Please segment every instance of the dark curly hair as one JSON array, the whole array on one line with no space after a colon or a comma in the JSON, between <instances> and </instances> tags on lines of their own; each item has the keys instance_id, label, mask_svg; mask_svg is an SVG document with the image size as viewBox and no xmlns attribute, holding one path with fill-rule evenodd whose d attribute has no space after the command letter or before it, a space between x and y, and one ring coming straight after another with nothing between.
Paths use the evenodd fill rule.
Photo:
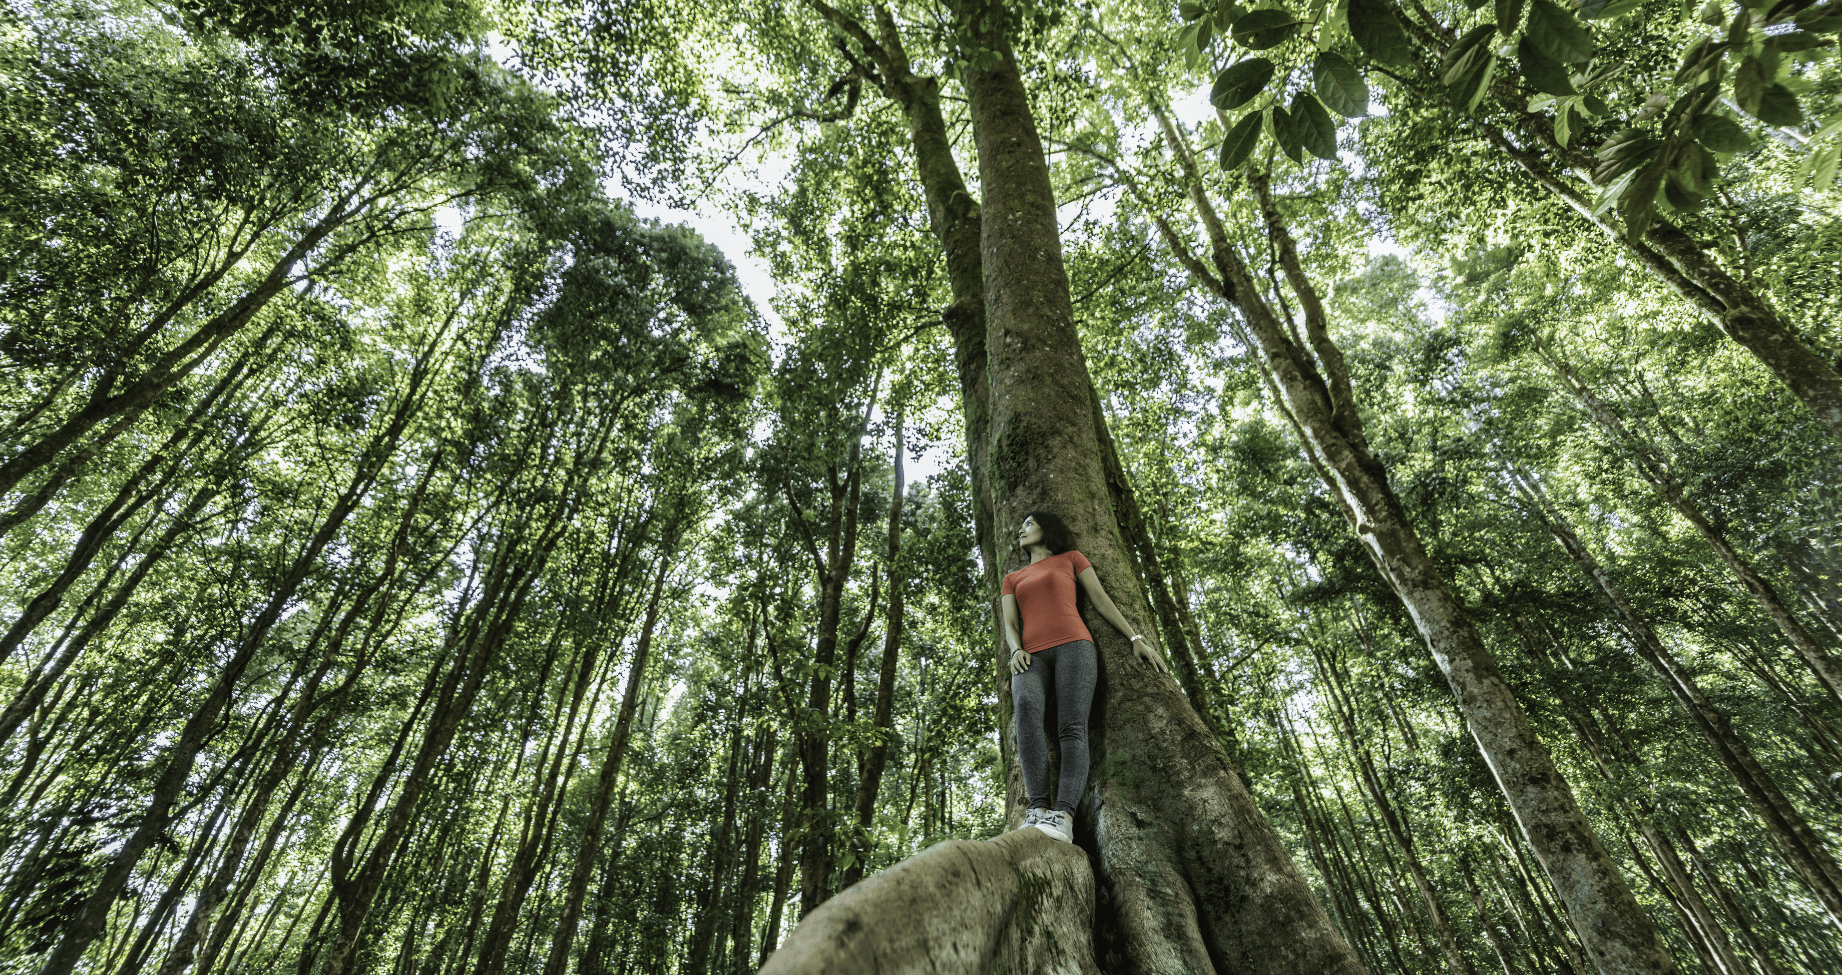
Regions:
<instances>
[{"instance_id":1,"label":"dark curly hair","mask_svg":"<svg viewBox=\"0 0 1842 975\"><path fill-rule=\"evenodd\" d=\"M1049 548L1052 555L1059 555L1076 548L1074 537L1071 531L1060 516L1044 509L1027 512L1026 519L1033 519L1043 532L1044 544Z\"/></svg>"}]
</instances>

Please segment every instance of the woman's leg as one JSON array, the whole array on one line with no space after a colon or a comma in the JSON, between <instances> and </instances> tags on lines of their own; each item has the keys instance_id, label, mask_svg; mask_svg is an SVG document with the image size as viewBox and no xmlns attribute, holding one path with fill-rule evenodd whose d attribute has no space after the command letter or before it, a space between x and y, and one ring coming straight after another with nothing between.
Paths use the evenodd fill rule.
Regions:
<instances>
[{"instance_id":1,"label":"woman's leg","mask_svg":"<svg viewBox=\"0 0 1842 975\"><path fill-rule=\"evenodd\" d=\"M1061 764L1054 809L1073 815L1086 787L1089 767L1088 721L1097 678L1096 650L1093 643L1084 640L1071 642L1043 652L1043 656L1054 652L1054 676L1058 707L1057 722Z\"/></svg>"},{"instance_id":2,"label":"woman's leg","mask_svg":"<svg viewBox=\"0 0 1842 975\"><path fill-rule=\"evenodd\" d=\"M1028 798L1028 808L1048 808L1049 800L1047 776L1048 752L1043 720L1045 705L1045 671L1049 661L1034 658L1031 667L1011 677L1011 687L1015 712L1018 754Z\"/></svg>"}]
</instances>

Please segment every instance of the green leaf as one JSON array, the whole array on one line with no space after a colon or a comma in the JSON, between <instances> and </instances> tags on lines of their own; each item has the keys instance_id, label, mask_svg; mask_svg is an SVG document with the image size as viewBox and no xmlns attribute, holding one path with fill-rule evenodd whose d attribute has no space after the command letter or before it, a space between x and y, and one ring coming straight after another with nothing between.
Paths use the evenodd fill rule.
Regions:
<instances>
[{"instance_id":1,"label":"green leaf","mask_svg":"<svg viewBox=\"0 0 1842 975\"><path fill-rule=\"evenodd\" d=\"M1337 159L1336 131L1337 126L1321 102L1310 93L1300 91L1294 97L1290 112L1292 126L1303 147L1319 158L1329 160Z\"/></svg>"},{"instance_id":2,"label":"green leaf","mask_svg":"<svg viewBox=\"0 0 1842 975\"><path fill-rule=\"evenodd\" d=\"M1251 154L1258 142L1263 112L1256 111L1248 114L1239 121L1227 132L1220 149L1218 160L1224 172L1239 168Z\"/></svg>"},{"instance_id":3,"label":"green leaf","mask_svg":"<svg viewBox=\"0 0 1842 975\"><path fill-rule=\"evenodd\" d=\"M1462 36L1448 48L1442 59L1440 79L1442 84L1452 88L1474 72L1491 54L1487 43L1495 31L1494 25L1486 24L1475 27Z\"/></svg>"},{"instance_id":4,"label":"green leaf","mask_svg":"<svg viewBox=\"0 0 1842 975\"><path fill-rule=\"evenodd\" d=\"M1486 57L1472 72L1459 80L1457 84L1448 88L1448 94L1454 106L1467 114L1475 112L1477 106L1486 93L1495 73L1498 59L1493 52L1486 51Z\"/></svg>"},{"instance_id":5,"label":"green leaf","mask_svg":"<svg viewBox=\"0 0 1842 975\"><path fill-rule=\"evenodd\" d=\"M1703 147L1718 152L1739 152L1751 147L1752 139L1738 123L1725 115L1707 114L1696 119L1691 128L1692 135Z\"/></svg>"},{"instance_id":6,"label":"green leaf","mask_svg":"<svg viewBox=\"0 0 1842 975\"><path fill-rule=\"evenodd\" d=\"M1506 37L1513 36L1520 22L1523 13L1525 0L1496 0L1495 5L1496 21L1502 34Z\"/></svg>"},{"instance_id":7,"label":"green leaf","mask_svg":"<svg viewBox=\"0 0 1842 975\"><path fill-rule=\"evenodd\" d=\"M1625 174L1603 190L1591 214L1595 218L1601 216L1615 206L1629 186L1636 174L1634 170Z\"/></svg>"},{"instance_id":8,"label":"green leaf","mask_svg":"<svg viewBox=\"0 0 1842 975\"><path fill-rule=\"evenodd\" d=\"M1596 12L1589 13L1583 6L1580 14L1587 20L1612 20L1635 11L1642 6L1643 0L1612 0L1598 8Z\"/></svg>"},{"instance_id":9,"label":"green leaf","mask_svg":"<svg viewBox=\"0 0 1842 975\"><path fill-rule=\"evenodd\" d=\"M1539 51L1553 59L1565 63L1582 63L1590 60L1594 49L1590 31L1571 14L1549 0L1532 0L1527 35Z\"/></svg>"},{"instance_id":10,"label":"green leaf","mask_svg":"<svg viewBox=\"0 0 1842 975\"><path fill-rule=\"evenodd\" d=\"M1556 113L1554 124L1554 132L1556 140L1561 146L1566 147L1570 144L1573 127L1573 120L1576 115L1570 100L1562 103Z\"/></svg>"},{"instance_id":11,"label":"green leaf","mask_svg":"<svg viewBox=\"0 0 1842 975\"><path fill-rule=\"evenodd\" d=\"M1819 151L1812 169L1813 173L1814 186L1819 189L1826 189L1836 181L1839 163L1842 163L1842 145L1832 145Z\"/></svg>"},{"instance_id":12,"label":"green leaf","mask_svg":"<svg viewBox=\"0 0 1842 975\"><path fill-rule=\"evenodd\" d=\"M1230 31L1230 38L1236 43L1251 50L1264 50L1274 47L1288 39L1296 33L1301 23L1295 15L1283 9L1252 10L1237 20Z\"/></svg>"},{"instance_id":13,"label":"green leaf","mask_svg":"<svg viewBox=\"0 0 1842 975\"><path fill-rule=\"evenodd\" d=\"M1529 85L1538 91L1557 96L1576 94L1576 89L1569 77L1569 72L1563 64L1548 57L1535 48L1529 38L1523 37L1518 46L1518 59L1522 75Z\"/></svg>"},{"instance_id":14,"label":"green leaf","mask_svg":"<svg viewBox=\"0 0 1842 975\"><path fill-rule=\"evenodd\" d=\"M1747 55L1735 71L1732 83L1735 102L1741 109L1749 114L1758 115L1766 84L1762 65L1757 58Z\"/></svg>"},{"instance_id":15,"label":"green leaf","mask_svg":"<svg viewBox=\"0 0 1842 975\"><path fill-rule=\"evenodd\" d=\"M1617 177L1640 167L1655 154L1660 145L1658 141L1635 129L1627 128L1616 133L1602 145L1597 154L1597 161L1590 175L1594 183L1605 185L1611 182Z\"/></svg>"},{"instance_id":16,"label":"green leaf","mask_svg":"<svg viewBox=\"0 0 1842 975\"><path fill-rule=\"evenodd\" d=\"M1842 31L1842 3L1831 2L1805 10L1793 19L1799 28L1814 33L1825 33Z\"/></svg>"},{"instance_id":17,"label":"green leaf","mask_svg":"<svg viewBox=\"0 0 1842 975\"><path fill-rule=\"evenodd\" d=\"M1718 65L1728 46L1726 42L1711 36L1699 41L1690 47L1674 78L1675 83L1680 84L1685 83Z\"/></svg>"},{"instance_id":18,"label":"green leaf","mask_svg":"<svg viewBox=\"0 0 1842 975\"><path fill-rule=\"evenodd\" d=\"M1346 117L1367 116L1370 93L1360 71L1347 60L1338 54L1326 52L1318 55L1314 63L1314 89L1319 99L1332 110Z\"/></svg>"},{"instance_id":19,"label":"green leaf","mask_svg":"<svg viewBox=\"0 0 1842 975\"><path fill-rule=\"evenodd\" d=\"M1618 207L1625 225L1626 233L1634 239L1641 239L1650 227L1654 213L1656 198L1663 185L1669 161L1666 156L1660 156L1638 171L1624 193Z\"/></svg>"},{"instance_id":20,"label":"green leaf","mask_svg":"<svg viewBox=\"0 0 1842 975\"><path fill-rule=\"evenodd\" d=\"M1766 87L1762 93L1757 110L1753 113L1762 121L1775 126L1785 127L1800 126L1803 122L1804 116L1795 94L1782 84L1774 84Z\"/></svg>"},{"instance_id":21,"label":"green leaf","mask_svg":"<svg viewBox=\"0 0 1842 975\"><path fill-rule=\"evenodd\" d=\"M1765 18L1767 24L1779 23L1812 6L1815 0L1780 0L1768 9Z\"/></svg>"},{"instance_id":22,"label":"green leaf","mask_svg":"<svg viewBox=\"0 0 1842 975\"><path fill-rule=\"evenodd\" d=\"M1213 28L1211 23L1205 19L1197 23L1197 31L1196 46L1199 51L1207 51L1213 36Z\"/></svg>"},{"instance_id":23,"label":"green leaf","mask_svg":"<svg viewBox=\"0 0 1842 975\"><path fill-rule=\"evenodd\" d=\"M1180 4L1179 12L1183 20L1188 21L1194 21L1203 16L1204 10L1198 3L1185 2Z\"/></svg>"},{"instance_id":24,"label":"green leaf","mask_svg":"<svg viewBox=\"0 0 1842 975\"><path fill-rule=\"evenodd\" d=\"M1302 163L1302 155L1303 145L1294 129L1294 121L1284 106L1274 105L1269 109L1274 139L1281 151L1296 163Z\"/></svg>"},{"instance_id":25,"label":"green leaf","mask_svg":"<svg viewBox=\"0 0 1842 975\"><path fill-rule=\"evenodd\" d=\"M1234 22L1244 13L1239 6L1229 0L1225 0L1217 6L1212 21L1217 33L1226 34Z\"/></svg>"},{"instance_id":26,"label":"green leaf","mask_svg":"<svg viewBox=\"0 0 1842 975\"><path fill-rule=\"evenodd\" d=\"M1414 65L1414 47L1404 28L1389 5L1381 0L1349 0L1348 13L1350 31L1358 47L1372 60L1382 63L1410 67Z\"/></svg>"},{"instance_id":27,"label":"green leaf","mask_svg":"<svg viewBox=\"0 0 1842 975\"><path fill-rule=\"evenodd\" d=\"M1210 95L1210 103L1218 109L1226 111L1239 107L1258 94L1271 82L1275 69L1272 62L1264 58L1253 58L1233 64L1219 73L1214 81Z\"/></svg>"}]
</instances>

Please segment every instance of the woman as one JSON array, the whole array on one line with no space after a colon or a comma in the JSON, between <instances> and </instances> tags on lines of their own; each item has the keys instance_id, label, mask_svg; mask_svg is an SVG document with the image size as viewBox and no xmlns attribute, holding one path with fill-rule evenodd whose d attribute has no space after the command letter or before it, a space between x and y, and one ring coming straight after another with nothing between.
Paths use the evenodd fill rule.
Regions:
<instances>
[{"instance_id":1,"label":"woman","mask_svg":"<svg viewBox=\"0 0 1842 975\"><path fill-rule=\"evenodd\" d=\"M1139 634L1114 606L1087 559L1075 548L1070 530L1056 514L1036 510L1025 517L1017 541L1030 560L1026 566L1004 577L1001 596L1006 641L1011 650L1011 688L1016 711L1018 751L1030 804L1023 823L1065 842L1073 842L1073 815L1084 792L1089 766L1087 723L1097 676L1096 649L1076 605L1077 592L1084 592L1103 618L1131 640L1138 659L1161 674L1166 670L1149 635ZM1048 755L1043 722L1046 684L1054 680L1061 765L1055 803L1051 809L1047 778Z\"/></svg>"}]
</instances>

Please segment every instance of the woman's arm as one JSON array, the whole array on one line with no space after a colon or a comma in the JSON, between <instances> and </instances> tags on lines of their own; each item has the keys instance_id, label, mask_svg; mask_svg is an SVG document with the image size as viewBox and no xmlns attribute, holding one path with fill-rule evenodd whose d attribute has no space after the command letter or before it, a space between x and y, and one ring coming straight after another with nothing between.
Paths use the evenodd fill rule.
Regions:
<instances>
[{"instance_id":1,"label":"woman's arm","mask_svg":"<svg viewBox=\"0 0 1842 975\"><path fill-rule=\"evenodd\" d=\"M1015 596L1009 593L1001 595L1001 608L1006 642L1011 651L1009 670L1014 675L1028 669L1033 661L1032 656L1023 650L1020 637L1020 617Z\"/></svg>"},{"instance_id":2,"label":"woman's arm","mask_svg":"<svg viewBox=\"0 0 1842 975\"><path fill-rule=\"evenodd\" d=\"M1131 638L1133 647L1140 661L1151 667L1159 673L1166 673L1167 669L1157 651L1154 635L1150 634L1140 634L1120 613L1108 595L1091 566L1078 574L1078 579L1089 598L1101 615L1121 633Z\"/></svg>"}]
</instances>

